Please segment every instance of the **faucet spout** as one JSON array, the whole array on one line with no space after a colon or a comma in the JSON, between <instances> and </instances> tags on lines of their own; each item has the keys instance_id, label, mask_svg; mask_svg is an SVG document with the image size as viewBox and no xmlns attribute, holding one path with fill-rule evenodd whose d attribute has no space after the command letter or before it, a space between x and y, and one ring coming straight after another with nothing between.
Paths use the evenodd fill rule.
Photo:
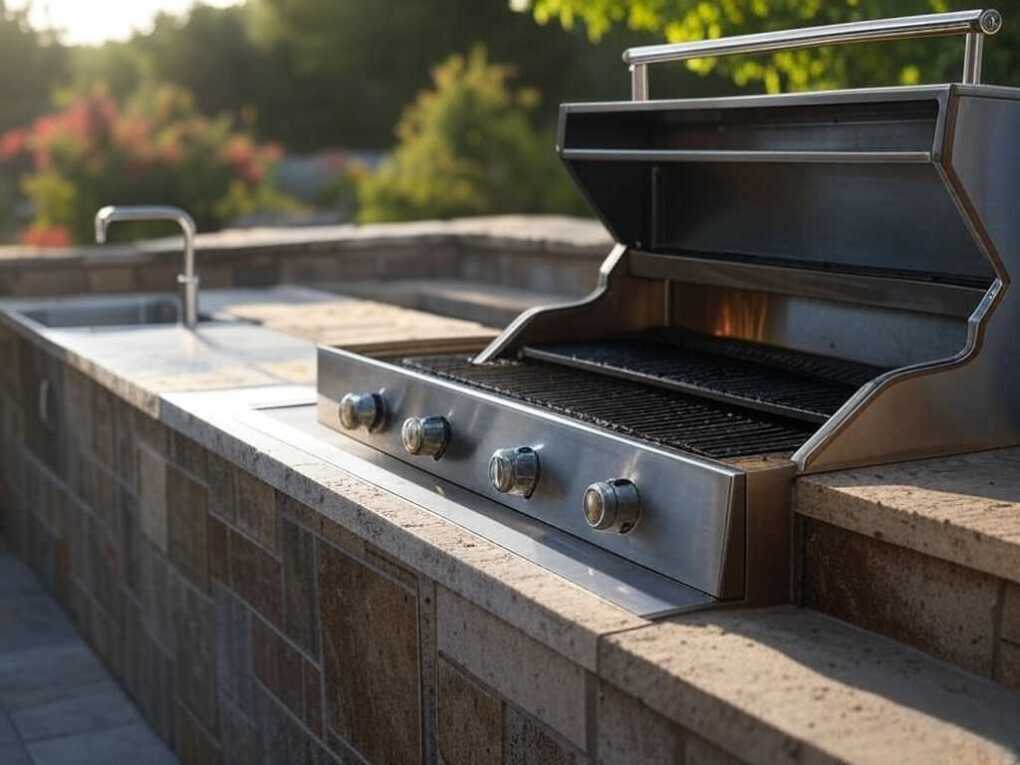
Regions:
<instances>
[{"instance_id":1,"label":"faucet spout","mask_svg":"<svg viewBox=\"0 0 1020 765\"><path fill-rule=\"evenodd\" d=\"M195 272L194 243L196 228L193 218L185 211L179 208L170 206L104 206L95 215L95 235L97 244L106 243L108 224L119 221L157 221L164 220L176 222L182 229L184 236L184 255L183 271L177 279L183 293L183 324L190 330L195 330L198 320L198 288L199 280Z\"/></svg>"}]
</instances>

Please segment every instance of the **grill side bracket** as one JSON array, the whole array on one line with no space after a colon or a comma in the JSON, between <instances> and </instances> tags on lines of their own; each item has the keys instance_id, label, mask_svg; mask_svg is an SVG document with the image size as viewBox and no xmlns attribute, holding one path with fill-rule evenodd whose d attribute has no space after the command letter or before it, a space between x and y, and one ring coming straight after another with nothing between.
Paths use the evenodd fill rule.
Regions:
<instances>
[{"instance_id":1,"label":"grill side bracket","mask_svg":"<svg viewBox=\"0 0 1020 765\"><path fill-rule=\"evenodd\" d=\"M975 240L998 276L969 319L967 344L956 356L890 373L863 390L793 456L803 472L812 472L1005 447L1020 444L1020 337L1015 330L1020 323L1020 300L1011 285L1011 273L1020 272L1020 227L1015 210L1020 174L1020 145L1011 138L1020 132L1020 91L997 88L986 97L973 87L955 103L947 131L948 151L943 159L942 176ZM1009 140L991 141L991 136L1010 136Z\"/></svg>"}]
</instances>

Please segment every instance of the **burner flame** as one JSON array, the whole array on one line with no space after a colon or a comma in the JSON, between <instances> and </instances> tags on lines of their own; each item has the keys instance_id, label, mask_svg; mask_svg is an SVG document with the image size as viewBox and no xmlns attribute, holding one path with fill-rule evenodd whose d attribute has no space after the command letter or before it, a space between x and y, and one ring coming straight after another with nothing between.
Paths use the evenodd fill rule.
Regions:
<instances>
[{"instance_id":1,"label":"burner flame","mask_svg":"<svg viewBox=\"0 0 1020 765\"><path fill-rule=\"evenodd\" d=\"M730 292L724 295L718 306L718 311L712 333L716 336L737 338L746 340L763 341L766 336L766 325L769 305L768 294L756 292Z\"/></svg>"}]
</instances>

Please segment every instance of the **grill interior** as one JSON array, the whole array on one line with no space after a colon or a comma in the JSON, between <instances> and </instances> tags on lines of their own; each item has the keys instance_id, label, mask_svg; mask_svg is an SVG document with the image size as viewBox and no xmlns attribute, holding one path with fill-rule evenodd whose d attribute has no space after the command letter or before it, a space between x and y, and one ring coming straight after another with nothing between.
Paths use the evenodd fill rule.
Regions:
<instances>
[{"instance_id":1,"label":"grill interior","mask_svg":"<svg viewBox=\"0 0 1020 765\"><path fill-rule=\"evenodd\" d=\"M524 349L524 356L582 368L741 406L820 424L829 418L861 385L879 375L884 370L860 364L735 340L672 332L669 336L655 334L579 343L562 343Z\"/></svg>"},{"instance_id":2,"label":"grill interior","mask_svg":"<svg viewBox=\"0 0 1020 765\"><path fill-rule=\"evenodd\" d=\"M681 450L716 458L738 457L777 452L792 452L812 434L815 428L807 424L697 398L691 395L663 389L652 389L640 384L532 359L504 360L482 365L473 365L467 355L406 358L402 363L407 367L534 405L623 434Z\"/></svg>"},{"instance_id":3,"label":"grill interior","mask_svg":"<svg viewBox=\"0 0 1020 765\"><path fill-rule=\"evenodd\" d=\"M668 339L655 334L593 342L557 344L525 349L521 358L474 365L466 355L436 355L402 358L405 367L514 399L645 441L716 459L792 453L862 384L883 371L871 367L727 339L671 334Z\"/></svg>"}]
</instances>

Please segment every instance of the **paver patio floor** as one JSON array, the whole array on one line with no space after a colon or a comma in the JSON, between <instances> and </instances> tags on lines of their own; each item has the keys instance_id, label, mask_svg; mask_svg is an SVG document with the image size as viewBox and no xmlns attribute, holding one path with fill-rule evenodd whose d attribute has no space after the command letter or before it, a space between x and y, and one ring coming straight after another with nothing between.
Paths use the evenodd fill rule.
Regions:
<instances>
[{"instance_id":1,"label":"paver patio floor","mask_svg":"<svg viewBox=\"0 0 1020 765\"><path fill-rule=\"evenodd\" d=\"M152 731L120 687L78 635L59 605L46 593L32 572L11 553L0 537L0 765L104 765L127 762L133 765L176 765L177 759L160 738Z\"/></svg>"}]
</instances>

